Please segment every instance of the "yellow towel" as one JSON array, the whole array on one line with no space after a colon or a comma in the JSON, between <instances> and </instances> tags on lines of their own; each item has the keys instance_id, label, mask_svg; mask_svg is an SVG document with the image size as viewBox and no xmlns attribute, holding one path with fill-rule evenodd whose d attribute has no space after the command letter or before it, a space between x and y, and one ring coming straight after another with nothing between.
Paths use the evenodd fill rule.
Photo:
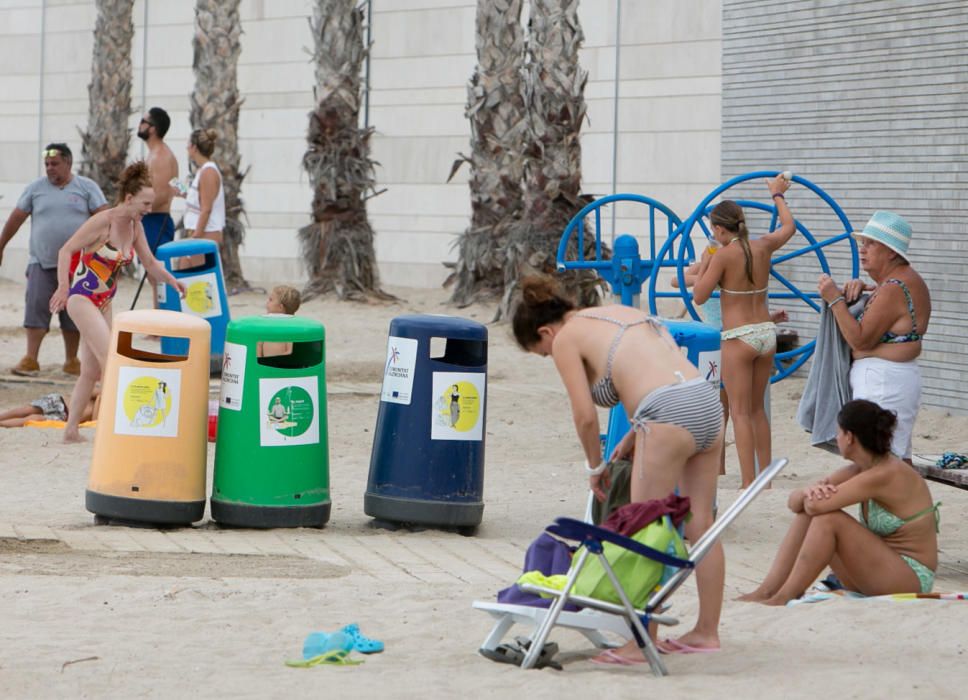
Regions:
<instances>
[{"instance_id":1,"label":"yellow towel","mask_svg":"<svg viewBox=\"0 0 968 700\"><path fill-rule=\"evenodd\" d=\"M24 423L24 427L47 428L55 428L62 429L67 425L65 421L46 419L41 420L30 420ZM80 423L79 427L85 428L88 427L96 427L97 423L96 421L88 421Z\"/></svg>"},{"instance_id":2,"label":"yellow towel","mask_svg":"<svg viewBox=\"0 0 968 700\"><path fill-rule=\"evenodd\" d=\"M517 580L516 583L521 584L531 584L557 590L563 590L567 579L567 575L553 575L549 576L545 575L539 570L534 570L523 573ZM539 591L538 595L545 598L550 598L553 596Z\"/></svg>"}]
</instances>

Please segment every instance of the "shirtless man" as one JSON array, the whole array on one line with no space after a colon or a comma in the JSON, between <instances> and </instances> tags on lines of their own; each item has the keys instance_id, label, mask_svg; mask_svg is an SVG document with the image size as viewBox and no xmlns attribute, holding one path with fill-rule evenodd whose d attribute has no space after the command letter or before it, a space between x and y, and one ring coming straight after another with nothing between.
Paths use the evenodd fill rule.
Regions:
<instances>
[{"instance_id":1,"label":"shirtless man","mask_svg":"<svg viewBox=\"0 0 968 700\"><path fill-rule=\"evenodd\" d=\"M150 249L154 253L159 245L172 241L174 237L174 226L170 211L174 191L168 182L178 177L178 163L173 153L163 140L170 126L170 118L166 111L158 107L153 107L145 113L139 124L137 136L146 142L148 152L145 161L148 165L154 196L151 213L144 216L142 222Z\"/></svg>"}]
</instances>

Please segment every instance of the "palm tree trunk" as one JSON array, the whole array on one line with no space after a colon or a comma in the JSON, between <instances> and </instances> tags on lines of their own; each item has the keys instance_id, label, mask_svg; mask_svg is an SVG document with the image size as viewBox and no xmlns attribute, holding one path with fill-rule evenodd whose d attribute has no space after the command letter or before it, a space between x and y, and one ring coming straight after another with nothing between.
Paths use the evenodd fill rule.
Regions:
<instances>
[{"instance_id":1,"label":"palm tree trunk","mask_svg":"<svg viewBox=\"0 0 968 700\"><path fill-rule=\"evenodd\" d=\"M478 0L476 22L476 49L478 62L468 87L468 96L465 112L471 126L471 155L456 161L451 177L464 161L472 168L469 182L472 211L470 227L457 239L458 261L448 283L456 282L451 300L462 306L481 300L500 297L504 289L506 259L505 250L509 228L520 216L522 207L523 149L527 125L522 87L522 70L524 59L524 31L520 21L522 0Z\"/></svg>"},{"instance_id":2,"label":"palm tree trunk","mask_svg":"<svg viewBox=\"0 0 968 700\"><path fill-rule=\"evenodd\" d=\"M131 49L134 32L132 17L134 0L96 0L97 9L92 60L92 80L88 87L89 101L88 130L80 132L83 159L78 172L98 183L109 202L115 199L117 191L117 182L126 162L130 138L127 122L131 111L131 97L132 75Z\"/></svg>"},{"instance_id":3,"label":"palm tree trunk","mask_svg":"<svg viewBox=\"0 0 968 700\"><path fill-rule=\"evenodd\" d=\"M510 232L505 271L505 294L499 314L508 312L512 295L521 277L533 272L554 273L559 239L567 223L592 198L581 194L581 154L580 133L586 110L583 93L588 73L579 67L578 54L583 37L577 13L579 0L531 0L524 92L529 121L528 140L525 152L523 215ZM569 272L562 276L563 283L582 305L592 305L600 299L601 282L594 272ZM593 254L595 237L588 233L582 243L586 252Z\"/></svg>"},{"instance_id":4,"label":"palm tree trunk","mask_svg":"<svg viewBox=\"0 0 968 700\"><path fill-rule=\"evenodd\" d=\"M367 48L364 43L364 17L357 0L316 0L310 25L313 36L316 83L314 90L316 108L309 115L306 150L302 161L313 189L312 222L298 232L310 279L303 292L304 298L335 292L339 299L392 298L380 290L374 243L374 232L367 218L366 198L375 188L374 162L369 158L369 142L373 128L360 129L361 71Z\"/></svg>"},{"instance_id":5,"label":"palm tree trunk","mask_svg":"<svg viewBox=\"0 0 968 700\"><path fill-rule=\"evenodd\" d=\"M195 88L190 97L191 106L190 121L193 128L213 128L219 133L213 158L221 172L225 198L226 220L220 252L226 285L233 290L247 289L248 285L242 273L238 250L244 239L245 230L242 221L245 212L240 193L242 183L247 172L240 169L241 158L238 147L238 132L239 112L243 102L239 94L237 79L237 67L241 49L240 37L242 32L239 15L240 0L196 0L193 68L195 75Z\"/></svg>"}]
</instances>

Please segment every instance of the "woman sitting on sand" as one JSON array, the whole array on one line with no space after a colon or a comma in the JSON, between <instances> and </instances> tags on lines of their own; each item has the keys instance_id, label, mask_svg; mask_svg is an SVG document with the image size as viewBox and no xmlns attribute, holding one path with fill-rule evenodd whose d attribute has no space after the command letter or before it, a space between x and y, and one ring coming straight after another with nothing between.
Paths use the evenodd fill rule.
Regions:
<instances>
[{"instance_id":1,"label":"woman sitting on sand","mask_svg":"<svg viewBox=\"0 0 968 700\"><path fill-rule=\"evenodd\" d=\"M691 498L692 516L685 526L686 537L695 542L711 526L722 439L722 411L717 387L702 378L658 319L629 306L613 305L592 309L580 309L560 291L553 277L540 276L523 279L521 299L513 313L512 324L516 340L522 349L539 355L552 357L569 397L575 426L585 456L590 488L601 501L605 497L601 482L605 468L601 453L597 407L613 407L621 402L629 411L629 421L634 427L615 449L614 459L634 452L631 482L631 501L640 502L667 497L679 484L680 494ZM717 542L696 570L700 604L699 617L693 630L679 638L660 642L660 648L671 654L719 649L718 626L722 602L725 564L722 546ZM610 650L595 658L597 663L628 664L645 662L634 641L619 650Z\"/></svg>"},{"instance_id":2,"label":"woman sitting on sand","mask_svg":"<svg viewBox=\"0 0 968 700\"><path fill-rule=\"evenodd\" d=\"M933 504L926 482L914 469L890 452L896 415L865 399L847 402L838 414L837 444L842 456L852 462L812 486L792 491L787 505L796 515L765 580L757 589L739 599L779 606L800 596L828 564L847 589L869 595L931 591L938 563L937 530L939 504ZM860 504L859 522L841 509L853 504Z\"/></svg>"}]
</instances>

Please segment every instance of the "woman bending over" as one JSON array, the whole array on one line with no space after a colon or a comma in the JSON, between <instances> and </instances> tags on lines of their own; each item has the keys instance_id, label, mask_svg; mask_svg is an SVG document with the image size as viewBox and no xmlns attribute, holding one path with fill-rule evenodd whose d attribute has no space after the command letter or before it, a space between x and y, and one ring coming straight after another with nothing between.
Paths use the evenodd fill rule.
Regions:
<instances>
[{"instance_id":1,"label":"woman bending over","mask_svg":"<svg viewBox=\"0 0 968 700\"><path fill-rule=\"evenodd\" d=\"M679 484L680 494L691 499L692 517L685 526L686 535L693 543L711 526L722 438L722 412L717 387L704 380L682 353L661 321L632 307L614 305L580 310L559 290L553 278L541 276L522 280L522 297L511 317L515 337L522 350L552 357L570 400L575 427L588 465L589 486L600 500L604 498L601 482L603 469L596 405L607 409L623 403L633 428L614 450L619 457L634 451L630 499L635 502L666 498ZM721 545L717 543L696 569L700 606L696 627L678 640L670 640L662 647L669 651L719 648L718 628L723 592L725 563ZM600 659L602 663L634 663L643 661L636 644L632 642Z\"/></svg>"}]
</instances>

